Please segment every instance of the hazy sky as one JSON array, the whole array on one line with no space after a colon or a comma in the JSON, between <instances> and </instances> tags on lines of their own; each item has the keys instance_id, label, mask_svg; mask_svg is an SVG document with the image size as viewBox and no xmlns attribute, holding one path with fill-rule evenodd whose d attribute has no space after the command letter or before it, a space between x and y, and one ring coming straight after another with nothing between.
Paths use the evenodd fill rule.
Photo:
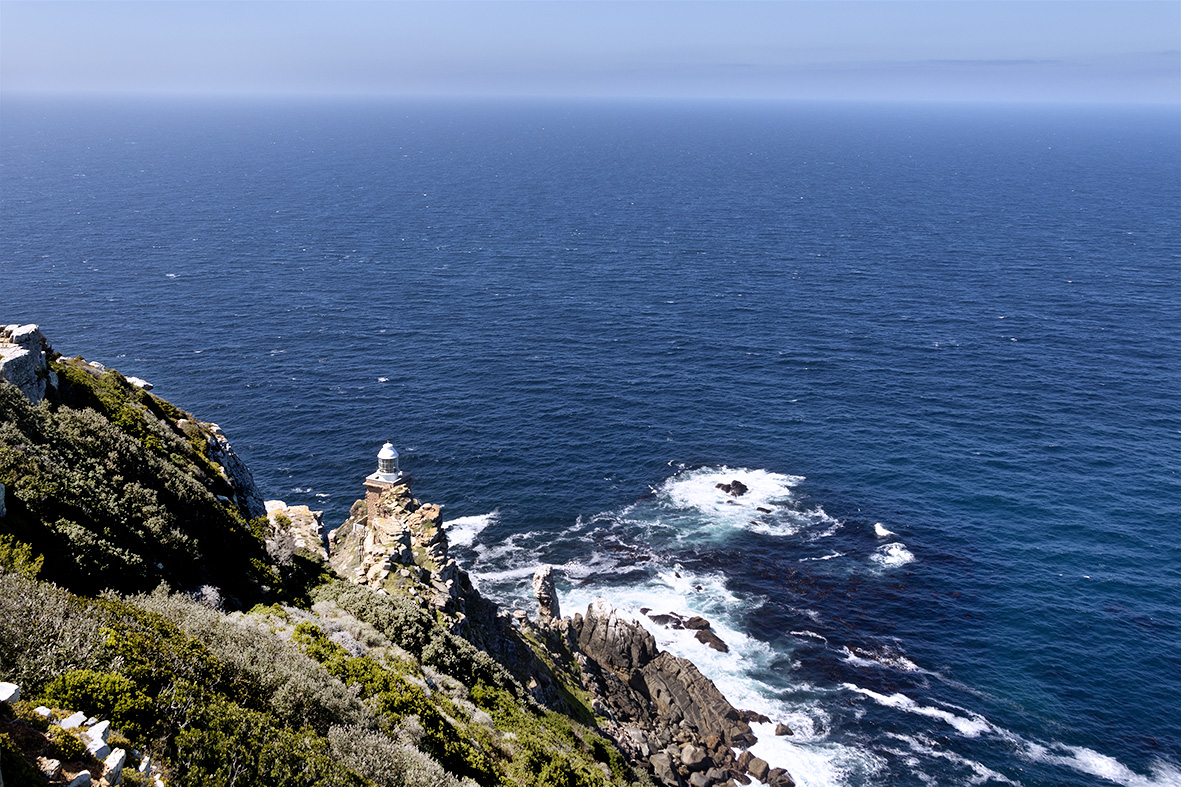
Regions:
<instances>
[{"instance_id":1,"label":"hazy sky","mask_svg":"<svg viewBox=\"0 0 1181 787\"><path fill-rule=\"evenodd\" d=\"M578 2L382 2L288 2L281 0L258 2L73 2L1 0L0 5L0 89L11 91L310 93L428 95L687 97L1181 102L1181 2L1106 2L982 0L773 2Z\"/></svg>"}]
</instances>

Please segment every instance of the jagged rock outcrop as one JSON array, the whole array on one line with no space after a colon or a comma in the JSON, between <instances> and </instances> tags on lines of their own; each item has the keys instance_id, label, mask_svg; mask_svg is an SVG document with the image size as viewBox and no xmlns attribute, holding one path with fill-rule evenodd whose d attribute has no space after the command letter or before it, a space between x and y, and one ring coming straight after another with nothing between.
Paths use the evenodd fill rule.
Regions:
<instances>
[{"instance_id":1,"label":"jagged rock outcrop","mask_svg":"<svg viewBox=\"0 0 1181 787\"><path fill-rule=\"evenodd\" d=\"M48 357L51 347L36 324L17 325L12 324L0 327L0 381L12 382L32 403L38 403L45 397L48 387L57 385L56 375L48 368Z\"/></svg>"},{"instance_id":2,"label":"jagged rock outcrop","mask_svg":"<svg viewBox=\"0 0 1181 787\"><path fill-rule=\"evenodd\" d=\"M370 518L363 500L354 505L355 515L328 536L330 563L341 575L381 592L398 590L440 610L452 613L455 624L462 623L467 596L474 594L469 577L448 554L448 544L440 507L422 503L413 497L408 479L382 491Z\"/></svg>"},{"instance_id":3,"label":"jagged rock outcrop","mask_svg":"<svg viewBox=\"0 0 1181 787\"><path fill-rule=\"evenodd\" d=\"M629 684L654 703L658 715L671 719L684 720L703 737L718 734L728 745L747 748L757 741L750 727L741 717L741 712L734 708L710 680L702 674L692 662L665 652L661 653L634 674Z\"/></svg>"},{"instance_id":4,"label":"jagged rock outcrop","mask_svg":"<svg viewBox=\"0 0 1181 787\"><path fill-rule=\"evenodd\" d=\"M554 581L552 567L547 565L539 568L535 571L532 584L534 594L538 603L539 619L543 625L550 626L557 624L561 619L560 608Z\"/></svg>"},{"instance_id":5,"label":"jagged rock outcrop","mask_svg":"<svg viewBox=\"0 0 1181 787\"><path fill-rule=\"evenodd\" d=\"M328 560L328 542L323 530L322 511L312 511L307 505L289 506L281 500L267 500L265 504L265 510L272 527L272 536L267 541L268 552L281 562L296 549L303 548L309 550L324 560Z\"/></svg>"},{"instance_id":6,"label":"jagged rock outcrop","mask_svg":"<svg viewBox=\"0 0 1181 787\"><path fill-rule=\"evenodd\" d=\"M613 608L605 599L596 598L589 606L578 632L578 644L583 653L596 660L599 664L628 676L655 658L658 651L654 637L636 621Z\"/></svg>"},{"instance_id":7,"label":"jagged rock outcrop","mask_svg":"<svg viewBox=\"0 0 1181 787\"><path fill-rule=\"evenodd\" d=\"M209 459L221 467L226 479L234 490L235 502L251 519L268 515L262 493L257 486L250 470L236 453L218 425L213 423L202 424L211 433L212 438L209 442Z\"/></svg>"}]
</instances>

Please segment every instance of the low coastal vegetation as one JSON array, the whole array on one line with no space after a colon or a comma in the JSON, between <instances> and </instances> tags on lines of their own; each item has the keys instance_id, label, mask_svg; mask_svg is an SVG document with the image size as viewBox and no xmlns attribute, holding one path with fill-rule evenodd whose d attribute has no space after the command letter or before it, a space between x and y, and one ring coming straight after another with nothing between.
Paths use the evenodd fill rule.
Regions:
<instances>
[{"instance_id":1,"label":"low coastal vegetation","mask_svg":"<svg viewBox=\"0 0 1181 787\"><path fill-rule=\"evenodd\" d=\"M528 650L525 640L499 641L506 629L493 604L473 599L462 637L448 616L411 596L385 595L339 578L313 550L267 551L285 516L259 516L217 455L217 428L201 422L110 370L50 354L47 366L57 380L36 404L14 386L0 380L0 620L0 680L19 686L23 700L0 704L0 766L7 785L66 783L85 770L98 782L104 765L88 752L84 735L59 725L73 711L110 722L115 741L130 752L129 767L108 778L127 784L158 784L281 787L285 785L549 785L565 787L647 783L647 775L630 767L614 743L598 731L588 705ZM547 706L528 687L531 669L550 673L539 676L556 699Z\"/></svg>"},{"instance_id":2,"label":"low coastal vegetation","mask_svg":"<svg viewBox=\"0 0 1181 787\"><path fill-rule=\"evenodd\" d=\"M561 617L551 568L542 566L533 577L537 619L518 609L511 616L480 595L449 551L440 507L414 499L408 478L372 475L345 523L325 536L318 512L263 498L216 425L201 422L111 369L53 354L34 326L8 326L0 335L21 337L23 386L7 382L0 362L0 645L0 769L6 785L241 787L444 787L510 785L526 787L733 786L757 779L774 787L792 787L791 775L751 755L752 723L770 720L735 708L690 661L662 651L641 624L597 598L583 614Z\"/></svg>"}]
</instances>

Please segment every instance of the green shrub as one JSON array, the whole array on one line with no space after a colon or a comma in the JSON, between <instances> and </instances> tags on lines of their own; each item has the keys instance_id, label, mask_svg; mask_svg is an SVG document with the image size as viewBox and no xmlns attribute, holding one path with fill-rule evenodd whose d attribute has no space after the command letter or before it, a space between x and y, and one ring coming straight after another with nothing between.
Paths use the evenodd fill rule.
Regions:
<instances>
[{"instance_id":1,"label":"green shrub","mask_svg":"<svg viewBox=\"0 0 1181 787\"><path fill-rule=\"evenodd\" d=\"M63 761L77 761L86 755L87 747L77 730L67 730L55 725L49 728L48 733L50 744L45 756Z\"/></svg>"},{"instance_id":2,"label":"green shrub","mask_svg":"<svg viewBox=\"0 0 1181 787\"><path fill-rule=\"evenodd\" d=\"M49 680L67 670L97 667L100 623L84 602L49 584L30 580L22 576L0 572L0 679L16 683L30 696L35 695Z\"/></svg>"},{"instance_id":3,"label":"green shrub","mask_svg":"<svg viewBox=\"0 0 1181 787\"><path fill-rule=\"evenodd\" d=\"M12 535L0 535L0 570L18 574L29 579L35 579L44 562L44 557L40 555L35 555L31 546L17 540Z\"/></svg>"},{"instance_id":4,"label":"green shrub","mask_svg":"<svg viewBox=\"0 0 1181 787\"><path fill-rule=\"evenodd\" d=\"M38 770L24 758L20 750L10 736L4 733L0 733L0 771L3 775L5 785L9 787L40 787L46 783Z\"/></svg>"},{"instance_id":5,"label":"green shrub","mask_svg":"<svg viewBox=\"0 0 1181 787\"><path fill-rule=\"evenodd\" d=\"M42 692L42 701L46 704L68 709L80 709L88 714L109 719L112 725L133 738L145 737L152 722L153 704L134 682L121 675L90 670L72 670L61 675L49 683Z\"/></svg>"}]
</instances>

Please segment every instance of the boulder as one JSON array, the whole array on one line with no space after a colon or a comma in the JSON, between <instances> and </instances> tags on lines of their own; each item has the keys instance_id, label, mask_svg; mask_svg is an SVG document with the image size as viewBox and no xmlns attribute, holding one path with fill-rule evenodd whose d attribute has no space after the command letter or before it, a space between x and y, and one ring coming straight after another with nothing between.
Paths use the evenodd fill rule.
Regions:
<instances>
[{"instance_id":1,"label":"boulder","mask_svg":"<svg viewBox=\"0 0 1181 787\"><path fill-rule=\"evenodd\" d=\"M700 642L719 652L726 653L730 652L727 644L711 630L705 629L697 630L694 636Z\"/></svg>"},{"instance_id":2,"label":"boulder","mask_svg":"<svg viewBox=\"0 0 1181 787\"><path fill-rule=\"evenodd\" d=\"M706 774L702 772L696 772L691 774L688 780L690 787L713 787L714 782L710 780Z\"/></svg>"},{"instance_id":3,"label":"boulder","mask_svg":"<svg viewBox=\"0 0 1181 787\"><path fill-rule=\"evenodd\" d=\"M706 770L710 764L707 759L706 751L702 748L692 744L684 746L680 753L680 758L683 765L691 772Z\"/></svg>"},{"instance_id":4,"label":"boulder","mask_svg":"<svg viewBox=\"0 0 1181 787\"><path fill-rule=\"evenodd\" d=\"M107 756L111 754L111 749L109 745L101 739L96 738L90 740L87 746L88 753L98 760L104 760Z\"/></svg>"},{"instance_id":5,"label":"boulder","mask_svg":"<svg viewBox=\"0 0 1181 787\"><path fill-rule=\"evenodd\" d=\"M681 787L681 779L672 765L672 758L667 752L659 752L651 757L649 761L653 769L655 779L659 783L668 787Z\"/></svg>"},{"instance_id":6,"label":"boulder","mask_svg":"<svg viewBox=\"0 0 1181 787\"><path fill-rule=\"evenodd\" d=\"M20 700L20 689L17 684L6 682L0 682L0 702L14 704Z\"/></svg>"},{"instance_id":7,"label":"boulder","mask_svg":"<svg viewBox=\"0 0 1181 787\"><path fill-rule=\"evenodd\" d=\"M748 487L739 480L735 479L728 483L719 483L714 486L719 489L728 494L734 497L738 497L744 494L748 491Z\"/></svg>"},{"instance_id":8,"label":"boulder","mask_svg":"<svg viewBox=\"0 0 1181 787\"><path fill-rule=\"evenodd\" d=\"M37 762L38 769L45 777L51 781L55 781L59 779L62 769L62 762L58 759L38 757Z\"/></svg>"},{"instance_id":9,"label":"boulder","mask_svg":"<svg viewBox=\"0 0 1181 787\"><path fill-rule=\"evenodd\" d=\"M769 764L763 759L756 757L752 757L747 767L747 771L755 778L764 783L768 781L770 770Z\"/></svg>"},{"instance_id":10,"label":"boulder","mask_svg":"<svg viewBox=\"0 0 1181 787\"><path fill-rule=\"evenodd\" d=\"M755 756L749 751L744 751L739 757L736 763L737 770L745 772L748 769L750 762Z\"/></svg>"},{"instance_id":11,"label":"boulder","mask_svg":"<svg viewBox=\"0 0 1181 787\"><path fill-rule=\"evenodd\" d=\"M103 766L103 780L112 787L115 787L121 783L123 776L122 771L127 759L127 752L123 749L117 748L106 757Z\"/></svg>"},{"instance_id":12,"label":"boulder","mask_svg":"<svg viewBox=\"0 0 1181 787\"><path fill-rule=\"evenodd\" d=\"M658 651L654 637L636 621L627 617L610 606L605 599L596 598L589 606L580 631L578 643L581 651L603 665L628 675L646 665L656 657Z\"/></svg>"},{"instance_id":13,"label":"boulder","mask_svg":"<svg viewBox=\"0 0 1181 787\"><path fill-rule=\"evenodd\" d=\"M775 735L780 736L790 736L794 734L793 732L787 724L781 722L777 724L775 731Z\"/></svg>"},{"instance_id":14,"label":"boulder","mask_svg":"<svg viewBox=\"0 0 1181 787\"><path fill-rule=\"evenodd\" d=\"M100 740L104 742L108 740L110 728L110 722L104 720L88 728L84 735L91 740Z\"/></svg>"},{"instance_id":15,"label":"boulder","mask_svg":"<svg viewBox=\"0 0 1181 787\"><path fill-rule=\"evenodd\" d=\"M539 620L544 625L555 625L561 618L560 609L551 566L545 565L536 570L533 579L533 591L538 603L539 611Z\"/></svg>"},{"instance_id":16,"label":"boulder","mask_svg":"<svg viewBox=\"0 0 1181 787\"><path fill-rule=\"evenodd\" d=\"M684 621L684 627L691 630L706 630L711 628L709 621L700 616L693 616Z\"/></svg>"},{"instance_id":17,"label":"boulder","mask_svg":"<svg viewBox=\"0 0 1181 787\"><path fill-rule=\"evenodd\" d=\"M65 787L89 787L93 784L90 772L84 770L76 775Z\"/></svg>"},{"instance_id":18,"label":"boulder","mask_svg":"<svg viewBox=\"0 0 1181 787\"><path fill-rule=\"evenodd\" d=\"M83 712L77 712L64 719L60 722L60 726L64 729L70 729L79 727L86 721L87 717Z\"/></svg>"},{"instance_id":19,"label":"boulder","mask_svg":"<svg viewBox=\"0 0 1181 787\"><path fill-rule=\"evenodd\" d=\"M795 787L795 783L790 774L786 769L780 768L774 768L768 773L767 782L772 787Z\"/></svg>"}]
</instances>

